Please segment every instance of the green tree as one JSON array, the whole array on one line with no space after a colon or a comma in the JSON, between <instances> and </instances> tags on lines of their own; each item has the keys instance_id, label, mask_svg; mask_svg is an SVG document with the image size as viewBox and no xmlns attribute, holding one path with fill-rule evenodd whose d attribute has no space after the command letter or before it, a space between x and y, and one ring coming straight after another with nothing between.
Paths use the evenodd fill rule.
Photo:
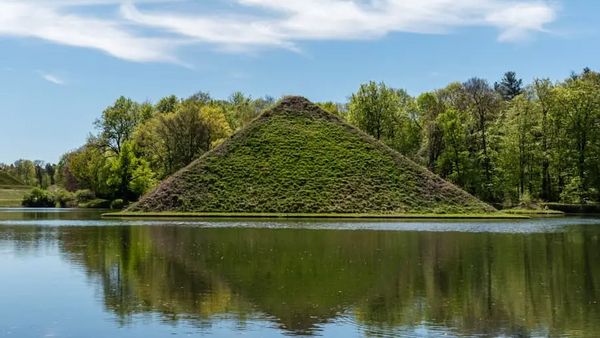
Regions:
<instances>
[{"instance_id":1,"label":"green tree","mask_svg":"<svg viewBox=\"0 0 600 338\"><path fill-rule=\"evenodd\" d=\"M123 145L126 141L130 140L140 120L138 105L130 99L121 96L114 104L103 111L101 118L96 120L94 124L100 131L100 135L101 145L112 151L115 155L119 155Z\"/></svg>"},{"instance_id":2,"label":"green tree","mask_svg":"<svg viewBox=\"0 0 600 338\"><path fill-rule=\"evenodd\" d=\"M496 82L494 85L494 89L499 93L504 100L509 101L520 95L523 91L523 83L522 79L518 79L515 72L511 71L506 72L500 83Z\"/></svg>"},{"instance_id":3,"label":"green tree","mask_svg":"<svg viewBox=\"0 0 600 338\"><path fill-rule=\"evenodd\" d=\"M145 193L155 185L156 181L147 161L139 158L135 155L133 142L127 141L122 146L122 150L117 157L111 157L109 160L110 173L107 182L110 186L115 187L118 191L119 197L125 201L130 201L135 200Z\"/></svg>"},{"instance_id":4,"label":"green tree","mask_svg":"<svg viewBox=\"0 0 600 338\"><path fill-rule=\"evenodd\" d=\"M350 112L349 118L352 124L379 140L386 137L385 133L389 128L392 123L400 105L400 100L395 90L388 87L383 83L378 84L372 81L361 85L357 93L351 95L349 104Z\"/></svg>"},{"instance_id":5,"label":"green tree","mask_svg":"<svg viewBox=\"0 0 600 338\"><path fill-rule=\"evenodd\" d=\"M592 142L597 137L598 131L598 120L600 117L600 86L595 78L582 77L574 80L569 80L562 85L555 88L556 102L558 106L556 112L559 116L559 120L564 121L564 130L567 137L562 141L570 143L573 151L576 170L575 174L581 183L579 186L582 190L587 190L590 186L590 178L588 175L588 167L595 158L589 158Z\"/></svg>"},{"instance_id":6,"label":"green tree","mask_svg":"<svg viewBox=\"0 0 600 338\"><path fill-rule=\"evenodd\" d=\"M109 173L108 170L108 158L96 138L90 137L85 145L78 150L72 153L68 156L67 163L68 172L77 180L77 190L82 189L90 189L98 195L104 197L110 197L111 191L107 183Z\"/></svg>"},{"instance_id":7,"label":"green tree","mask_svg":"<svg viewBox=\"0 0 600 338\"><path fill-rule=\"evenodd\" d=\"M552 180L550 170L550 155L553 139L552 135L553 135L550 123L549 114L554 108L554 86L549 79L535 79L531 87L531 90L539 107L542 116L541 127L541 140L542 162L542 184L541 198L547 201L552 200Z\"/></svg>"},{"instance_id":8,"label":"green tree","mask_svg":"<svg viewBox=\"0 0 600 338\"><path fill-rule=\"evenodd\" d=\"M442 113L436 119L443 136L444 148L439 157L439 161L437 162L438 170L445 177L454 183L458 184L472 191L466 180L470 167L469 162L468 139L468 117L465 112L453 109L449 109Z\"/></svg>"},{"instance_id":9,"label":"green tree","mask_svg":"<svg viewBox=\"0 0 600 338\"><path fill-rule=\"evenodd\" d=\"M25 184L25 185L36 186L38 182L36 175L36 169L34 163L30 160L25 160L21 159L21 160L16 161L14 165L14 169L9 174L13 175L17 179Z\"/></svg>"},{"instance_id":10,"label":"green tree","mask_svg":"<svg viewBox=\"0 0 600 338\"><path fill-rule=\"evenodd\" d=\"M163 178L186 166L231 135L232 131L226 118L225 109L219 105L215 104L206 105L198 102L187 101L180 105L176 113L160 114L143 124L136 130L134 138L139 155L148 161L151 168L159 177Z\"/></svg>"},{"instance_id":11,"label":"green tree","mask_svg":"<svg viewBox=\"0 0 600 338\"><path fill-rule=\"evenodd\" d=\"M477 153L477 161L483 169L483 177L478 196L486 200L490 200L493 198L492 177L492 164L489 144L488 143L488 125L495 120L497 111L499 107L498 94L491 88L486 80L478 78L471 78L463 84L468 102L469 108L475 122L475 129L480 138L480 147Z\"/></svg>"},{"instance_id":12,"label":"green tree","mask_svg":"<svg viewBox=\"0 0 600 338\"><path fill-rule=\"evenodd\" d=\"M435 170L436 163L444 148L443 130L439 122L438 117L445 112L444 104L432 93L422 93L417 99L417 106L419 110L423 125L423 145L422 152L424 152L427 159L427 166L431 171Z\"/></svg>"},{"instance_id":13,"label":"green tree","mask_svg":"<svg viewBox=\"0 0 600 338\"><path fill-rule=\"evenodd\" d=\"M541 122L539 105L533 101L526 94L522 94L512 99L506 112L506 119L503 123L504 133L501 146L501 165L507 181L508 193L513 193L513 200L526 193L526 191L535 196L538 196L538 187L540 172L539 164L542 157L542 150L540 146Z\"/></svg>"},{"instance_id":14,"label":"green tree","mask_svg":"<svg viewBox=\"0 0 600 338\"><path fill-rule=\"evenodd\" d=\"M329 101L325 102L319 102L315 104L324 110L343 119L347 119L347 111L345 108L344 104L338 103L336 103L332 101Z\"/></svg>"},{"instance_id":15,"label":"green tree","mask_svg":"<svg viewBox=\"0 0 600 338\"><path fill-rule=\"evenodd\" d=\"M41 160L34 160L33 162L34 164L36 180L37 180L37 186L41 187L43 188L41 189L46 189L42 187L43 181L43 178L46 172L45 171L45 162Z\"/></svg>"},{"instance_id":16,"label":"green tree","mask_svg":"<svg viewBox=\"0 0 600 338\"><path fill-rule=\"evenodd\" d=\"M180 100L175 95L171 95L161 99L156 103L155 108L157 112L157 113L161 114L174 113L178 108L180 104Z\"/></svg>"}]
</instances>

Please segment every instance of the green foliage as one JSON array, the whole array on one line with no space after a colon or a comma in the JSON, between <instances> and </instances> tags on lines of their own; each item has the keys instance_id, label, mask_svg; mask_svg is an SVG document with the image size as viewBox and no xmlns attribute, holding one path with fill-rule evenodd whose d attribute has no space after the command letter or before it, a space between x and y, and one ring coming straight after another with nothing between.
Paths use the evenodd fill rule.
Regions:
<instances>
[{"instance_id":1,"label":"green foliage","mask_svg":"<svg viewBox=\"0 0 600 338\"><path fill-rule=\"evenodd\" d=\"M352 94L349 106L350 108L349 121L360 129L379 140L386 137L385 133L393 120L400 104L400 100L394 89L388 87L383 83L378 84L372 81L367 84L362 84L356 94Z\"/></svg>"},{"instance_id":2,"label":"green foliage","mask_svg":"<svg viewBox=\"0 0 600 338\"><path fill-rule=\"evenodd\" d=\"M536 79L526 87L514 72L508 72L492 88L486 80L474 77L464 82L453 82L443 88L413 98L406 91L393 88L384 83L366 82L342 104L329 101L318 103L319 107L378 139L390 147L483 200L493 203L517 202L524 192L528 191L534 200L579 203L600 203L600 74L588 69L563 81L553 83L548 79ZM172 95L159 100L156 104L140 103L121 97L103 112L95 124L100 133L91 136L84 146L63 156L56 166L37 161L22 160L10 165L0 165L1 169L21 183L44 188L55 184L68 190L89 189L102 199L134 201L161 180L166 179L216 147L236 132L240 132L275 102L272 97L253 98L240 92L233 93L227 100L214 100L208 93L199 92L185 99ZM125 157L119 156L125 143L131 146ZM314 159L320 157L319 147L315 147ZM293 127L285 133L302 129Z\"/></svg>"},{"instance_id":3,"label":"green foliage","mask_svg":"<svg viewBox=\"0 0 600 338\"><path fill-rule=\"evenodd\" d=\"M130 139L134 131L140 120L138 104L122 96L112 106L105 109L101 118L96 120L94 124L100 131L100 138L102 145L114 153L118 155L121 151L123 143Z\"/></svg>"},{"instance_id":4,"label":"green foliage","mask_svg":"<svg viewBox=\"0 0 600 338\"><path fill-rule=\"evenodd\" d=\"M228 137L232 132L227 121L224 108L217 105L209 105L191 101L180 105L175 113L161 114L139 126L134 136L134 142L136 143L138 152L146 158L151 165L151 170L157 173L159 177L165 177L184 167Z\"/></svg>"},{"instance_id":5,"label":"green foliage","mask_svg":"<svg viewBox=\"0 0 600 338\"><path fill-rule=\"evenodd\" d=\"M29 160L17 160L9 172L10 176L11 175L24 184L30 186L36 186L38 182L37 182L35 165L34 165L33 161Z\"/></svg>"},{"instance_id":6,"label":"green foliage","mask_svg":"<svg viewBox=\"0 0 600 338\"><path fill-rule=\"evenodd\" d=\"M500 83L494 83L494 89L499 92L503 99L509 101L520 95L523 91L522 86L523 82L521 79L517 79L515 72L510 71L505 74Z\"/></svg>"},{"instance_id":7,"label":"green foliage","mask_svg":"<svg viewBox=\"0 0 600 338\"><path fill-rule=\"evenodd\" d=\"M87 202L96 198L96 196L94 192L88 189L82 189L84 190L79 190L74 193L75 200L79 203L83 203Z\"/></svg>"},{"instance_id":8,"label":"green foliage","mask_svg":"<svg viewBox=\"0 0 600 338\"><path fill-rule=\"evenodd\" d=\"M172 95L161 99L155 106L157 113L162 114L174 113L178 108L180 103L180 100L174 95Z\"/></svg>"},{"instance_id":9,"label":"green foliage","mask_svg":"<svg viewBox=\"0 0 600 338\"><path fill-rule=\"evenodd\" d=\"M156 184L154 177L154 173L150 170L148 162L137 157L134 152L132 142L125 142L122 146L120 154L116 157L109 159L109 177L106 184L119 190L119 196L126 200L133 200L145 193Z\"/></svg>"},{"instance_id":10,"label":"green foliage","mask_svg":"<svg viewBox=\"0 0 600 338\"><path fill-rule=\"evenodd\" d=\"M110 203L110 209L115 210L120 210L124 208L125 204L123 200L121 199L116 199Z\"/></svg>"},{"instance_id":11,"label":"green foliage","mask_svg":"<svg viewBox=\"0 0 600 338\"><path fill-rule=\"evenodd\" d=\"M110 193L110 189L107 183L108 176L107 163L108 159L98 140L91 138L86 145L69 155L67 161L68 171L62 171L67 174L66 181L69 180L68 176L72 176L77 182L76 186L80 189L88 189L99 195L106 195Z\"/></svg>"},{"instance_id":12,"label":"green foliage","mask_svg":"<svg viewBox=\"0 0 600 338\"><path fill-rule=\"evenodd\" d=\"M246 212L264 213L491 213L495 210L402 156L384 145L302 98L289 97L233 137L170 178L132 207L130 211Z\"/></svg>"},{"instance_id":13,"label":"green foliage","mask_svg":"<svg viewBox=\"0 0 600 338\"><path fill-rule=\"evenodd\" d=\"M55 207L55 202L53 194L46 190L41 189L36 187L32 189L29 193L24 196L22 203L23 206L28 207Z\"/></svg>"},{"instance_id":14,"label":"green foliage","mask_svg":"<svg viewBox=\"0 0 600 338\"><path fill-rule=\"evenodd\" d=\"M75 207L77 206L78 198L77 198L76 194L63 189L61 189L55 192L54 193L54 198L57 205L62 208L66 208Z\"/></svg>"},{"instance_id":15,"label":"green foliage","mask_svg":"<svg viewBox=\"0 0 600 338\"><path fill-rule=\"evenodd\" d=\"M316 103L317 106L331 114L335 115L345 120L347 120L348 116L348 112L347 107L343 104L337 103L330 101L326 101L328 102L322 102Z\"/></svg>"},{"instance_id":16,"label":"green foliage","mask_svg":"<svg viewBox=\"0 0 600 338\"><path fill-rule=\"evenodd\" d=\"M83 203L78 204L78 208L95 209L109 209L111 204L111 200L99 199L93 199L93 200Z\"/></svg>"},{"instance_id":17,"label":"green foliage","mask_svg":"<svg viewBox=\"0 0 600 338\"><path fill-rule=\"evenodd\" d=\"M529 191L524 191L521 195L519 199L519 207L523 209L535 209L536 206L534 201Z\"/></svg>"},{"instance_id":18,"label":"green foliage","mask_svg":"<svg viewBox=\"0 0 600 338\"><path fill-rule=\"evenodd\" d=\"M420 146L422 135L422 128L420 124L419 113L415 100L404 91L387 87L384 83L370 82L361 86L356 94L352 94L349 105L349 121L363 131L382 141L405 156L414 158Z\"/></svg>"}]
</instances>

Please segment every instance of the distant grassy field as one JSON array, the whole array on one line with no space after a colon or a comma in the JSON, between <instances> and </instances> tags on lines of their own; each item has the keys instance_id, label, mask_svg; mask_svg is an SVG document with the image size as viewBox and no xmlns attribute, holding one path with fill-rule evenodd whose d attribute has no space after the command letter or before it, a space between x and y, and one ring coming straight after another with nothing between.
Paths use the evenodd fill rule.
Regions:
<instances>
[{"instance_id":1,"label":"distant grassy field","mask_svg":"<svg viewBox=\"0 0 600 338\"><path fill-rule=\"evenodd\" d=\"M117 213L111 213L103 214L102 217L119 218L306 218L315 218L322 219L326 218L349 219L528 219L527 215L507 214L503 213L485 214L336 214L332 213L326 214L296 213L292 214L278 213L210 213L212 212L200 213L172 212L119 212Z\"/></svg>"}]
</instances>

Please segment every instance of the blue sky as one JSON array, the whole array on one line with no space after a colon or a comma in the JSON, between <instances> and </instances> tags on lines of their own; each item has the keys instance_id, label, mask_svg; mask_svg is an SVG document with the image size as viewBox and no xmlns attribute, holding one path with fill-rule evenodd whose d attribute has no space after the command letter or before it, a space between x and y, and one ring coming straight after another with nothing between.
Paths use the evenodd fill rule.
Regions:
<instances>
[{"instance_id":1,"label":"blue sky","mask_svg":"<svg viewBox=\"0 0 600 338\"><path fill-rule=\"evenodd\" d=\"M184 97L201 90L210 92L213 97L224 98L234 91L242 91L253 96L295 94L317 101L331 100L343 102L362 83L370 80L381 81L415 95L475 76L497 81L505 71L513 70L527 82L537 76L559 80L587 66L595 69L599 51L597 15L600 11L600 2L595 0L548 1L528 0L171 0L0 0L0 162L10 163L20 158L39 159L56 163L61 154L82 145L93 128L93 122L120 94L139 101L154 101L171 94Z\"/></svg>"}]
</instances>

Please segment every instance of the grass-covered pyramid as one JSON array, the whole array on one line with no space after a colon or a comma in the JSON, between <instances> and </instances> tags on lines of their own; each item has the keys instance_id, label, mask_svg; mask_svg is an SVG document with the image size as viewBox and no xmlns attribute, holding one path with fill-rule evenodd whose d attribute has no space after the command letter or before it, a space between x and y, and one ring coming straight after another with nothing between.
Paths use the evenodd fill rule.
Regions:
<instances>
[{"instance_id":1,"label":"grass-covered pyramid","mask_svg":"<svg viewBox=\"0 0 600 338\"><path fill-rule=\"evenodd\" d=\"M408 159L371 137L301 97L287 97L222 144L163 182L155 189L129 208L128 212L257 213L289 213L414 214L439 213L462 214L469 213L474 214L493 213L495 209Z\"/></svg>"},{"instance_id":2,"label":"grass-covered pyramid","mask_svg":"<svg viewBox=\"0 0 600 338\"><path fill-rule=\"evenodd\" d=\"M23 186L23 184L18 180L7 173L1 170L0 171L0 186Z\"/></svg>"}]
</instances>

